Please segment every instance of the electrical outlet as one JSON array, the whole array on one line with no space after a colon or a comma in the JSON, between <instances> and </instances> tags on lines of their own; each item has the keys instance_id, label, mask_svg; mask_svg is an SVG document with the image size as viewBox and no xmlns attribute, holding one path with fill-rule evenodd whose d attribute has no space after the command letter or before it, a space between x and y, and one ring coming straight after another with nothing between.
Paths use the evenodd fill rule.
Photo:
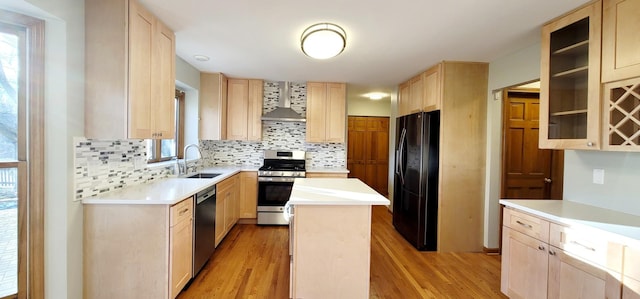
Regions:
<instances>
[{"instance_id":1,"label":"electrical outlet","mask_svg":"<svg viewBox=\"0 0 640 299\"><path fill-rule=\"evenodd\" d=\"M604 184L604 169L593 169L593 183L596 184Z\"/></svg>"}]
</instances>

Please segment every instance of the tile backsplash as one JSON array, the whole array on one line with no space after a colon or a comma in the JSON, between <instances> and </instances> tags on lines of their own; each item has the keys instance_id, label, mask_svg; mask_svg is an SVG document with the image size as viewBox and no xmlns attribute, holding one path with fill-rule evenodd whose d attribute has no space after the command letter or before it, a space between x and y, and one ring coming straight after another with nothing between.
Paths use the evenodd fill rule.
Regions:
<instances>
[{"instance_id":1,"label":"tile backsplash","mask_svg":"<svg viewBox=\"0 0 640 299\"><path fill-rule=\"evenodd\" d=\"M144 140L100 140L77 138L74 142L74 160L75 196L76 200L166 177L174 173L175 169L174 163L151 166L146 165L146 145ZM230 165L243 165L262 166L263 150L301 150L307 152L307 168L346 168L346 153L345 144L333 143L305 143L306 122L262 121L262 141L226 141L200 140L200 146L204 157L199 163L206 167ZM290 83L291 108L302 115L306 114L306 83ZM264 92L263 114L277 108L280 90L278 82L264 81Z\"/></svg>"},{"instance_id":2,"label":"tile backsplash","mask_svg":"<svg viewBox=\"0 0 640 299\"><path fill-rule=\"evenodd\" d=\"M173 173L174 164L163 167L146 167L146 145L144 140L98 140L78 138L74 142L74 171L75 191L74 198L77 200L107 192L165 177Z\"/></svg>"}]
</instances>

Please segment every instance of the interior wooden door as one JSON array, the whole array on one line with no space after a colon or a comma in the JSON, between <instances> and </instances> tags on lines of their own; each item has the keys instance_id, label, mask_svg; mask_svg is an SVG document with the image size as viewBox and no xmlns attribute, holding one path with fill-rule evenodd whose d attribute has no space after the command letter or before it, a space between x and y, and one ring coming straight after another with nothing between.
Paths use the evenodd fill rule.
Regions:
<instances>
[{"instance_id":1,"label":"interior wooden door","mask_svg":"<svg viewBox=\"0 0 640 299\"><path fill-rule=\"evenodd\" d=\"M505 92L503 116L503 143L502 188L501 197L512 199L562 199L562 171L559 171L558 166L558 154L563 152L544 149L539 149L538 143L539 125L539 92L535 90L512 90Z\"/></svg>"},{"instance_id":2,"label":"interior wooden door","mask_svg":"<svg viewBox=\"0 0 640 299\"><path fill-rule=\"evenodd\" d=\"M348 121L348 140L347 167L350 172L348 177L358 178L378 192L385 196L388 196L388 160L389 154L388 150L389 138L389 117L363 117L349 116Z\"/></svg>"}]
</instances>

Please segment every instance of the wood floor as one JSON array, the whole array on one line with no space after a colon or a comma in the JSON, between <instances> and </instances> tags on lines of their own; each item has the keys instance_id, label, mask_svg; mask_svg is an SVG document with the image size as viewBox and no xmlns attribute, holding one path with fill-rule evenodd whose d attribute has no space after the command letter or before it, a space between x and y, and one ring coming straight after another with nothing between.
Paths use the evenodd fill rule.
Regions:
<instances>
[{"instance_id":1,"label":"wood floor","mask_svg":"<svg viewBox=\"0 0 640 299\"><path fill-rule=\"evenodd\" d=\"M396 232L391 223L391 215L384 206L374 206L372 224L371 275L370 298L507 298L499 292L500 276L500 256L489 256L483 253L438 253L417 251ZM217 298L288 298L289 263L288 248L288 226L262 226L237 224L230 232L216 250L213 257L200 273L178 297L178 299Z\"/></svg>"}]
</instances>

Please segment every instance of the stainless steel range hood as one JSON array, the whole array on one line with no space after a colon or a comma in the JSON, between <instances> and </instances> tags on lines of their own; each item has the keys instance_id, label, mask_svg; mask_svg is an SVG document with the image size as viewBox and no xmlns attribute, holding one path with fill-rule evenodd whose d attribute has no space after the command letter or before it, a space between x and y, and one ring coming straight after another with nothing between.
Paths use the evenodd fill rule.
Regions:
<instances>
[{"instance_id":1,"label":"stainless steel range hood","mask_svg":"<svg viewBox=\"0 0 640 299\"><path fill-rule=\"evenodd\" d=\"M296 112L290 108L291 103L290 94L290 86L289 82L279 82L280 91L279 94L279 100L278 105L275 110L269 112L263 115L261 119L271 121L278 121L301 122L306 122L306 118Z\"/></svg>"}]
</instances>

